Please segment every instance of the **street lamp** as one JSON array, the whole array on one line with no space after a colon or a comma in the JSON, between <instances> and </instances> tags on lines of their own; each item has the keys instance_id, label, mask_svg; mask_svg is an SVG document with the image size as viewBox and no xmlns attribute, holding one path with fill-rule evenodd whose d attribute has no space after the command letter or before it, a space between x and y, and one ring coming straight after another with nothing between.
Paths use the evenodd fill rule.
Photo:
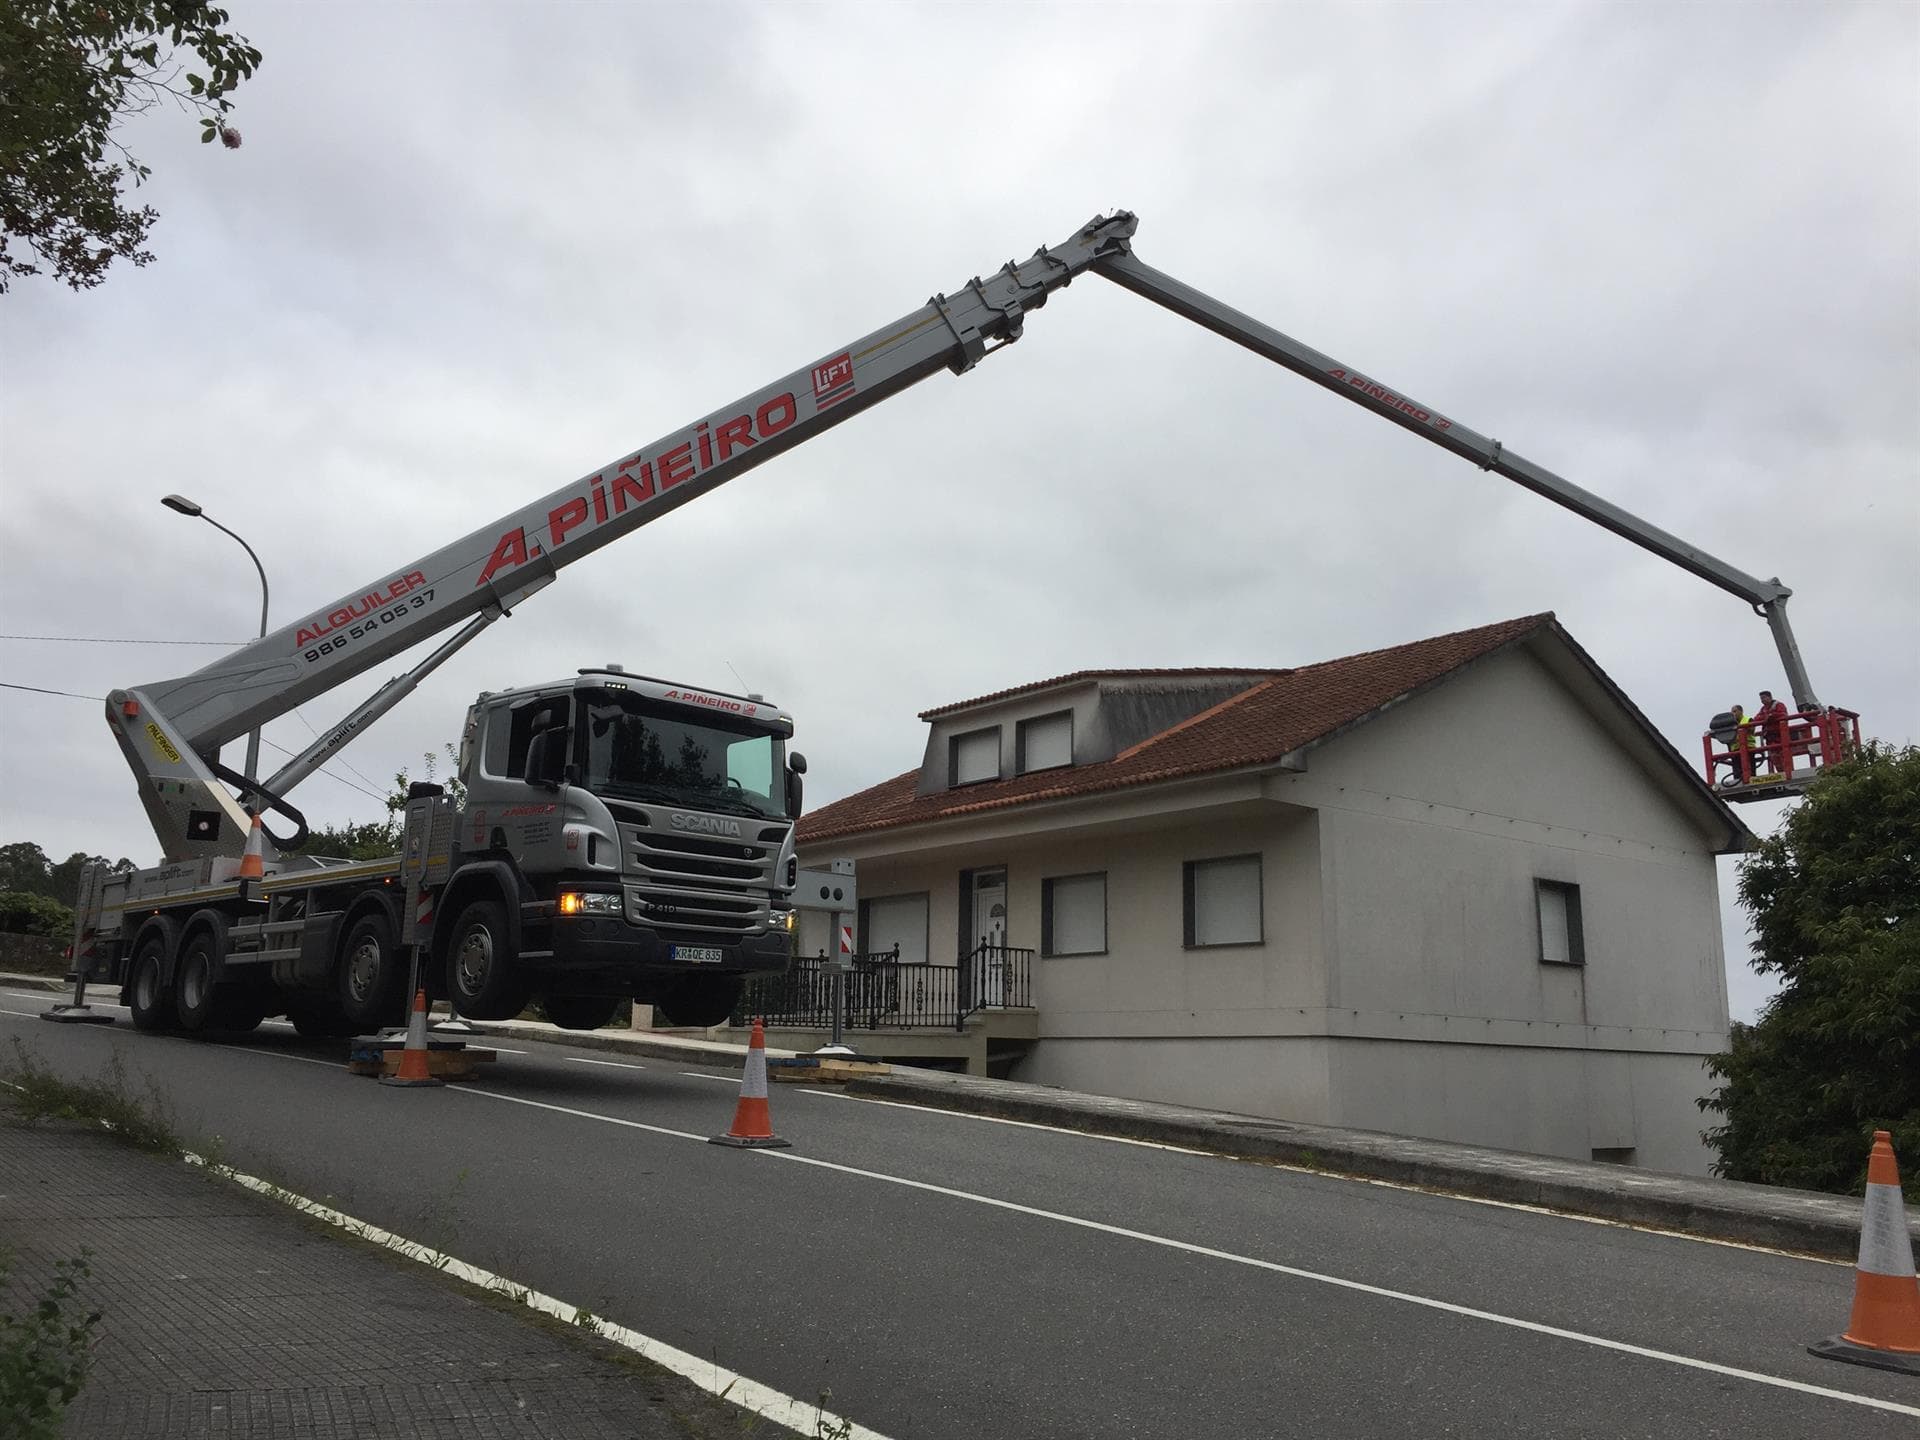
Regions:
<instances>
[{"instance_id":1,"label":"street lamp","mask_svg":"<svg viewBox=\"0 0 1920 1440\"><path fill-rule=\"evenodd\" d=\"M205 514L200 505L178 494L170 494L163 497L161 503L168 508L189 517L198 517L234 539L245 550L259 574L262 588L262 602L259 634L263 637L267 634L269 594L267 578L258 556L242 537ZM249 733L244 772L249 785L256 780L261 733L257 727ZM253 796L249 796L249 809L254 808Z\"/></svg>"}]
</instances>

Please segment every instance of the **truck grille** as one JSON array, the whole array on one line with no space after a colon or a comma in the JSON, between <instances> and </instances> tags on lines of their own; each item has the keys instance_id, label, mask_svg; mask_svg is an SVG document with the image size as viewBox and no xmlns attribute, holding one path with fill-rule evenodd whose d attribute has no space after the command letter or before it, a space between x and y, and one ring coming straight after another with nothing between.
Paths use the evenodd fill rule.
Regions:
<instances>
[{"instance_id":1,"label":"truck grille","mask_svg":"<svg viewBox=\"0 0 1920 1440\"><path fill-rule=\"evenodd\" d=\"M766 928L768 890L773 888L784 828L764 827L755 839L721 839L670 832L650 826L622 826L626 846L629 920L657 928L736 936Z\"/></svg>"}]
</instances>

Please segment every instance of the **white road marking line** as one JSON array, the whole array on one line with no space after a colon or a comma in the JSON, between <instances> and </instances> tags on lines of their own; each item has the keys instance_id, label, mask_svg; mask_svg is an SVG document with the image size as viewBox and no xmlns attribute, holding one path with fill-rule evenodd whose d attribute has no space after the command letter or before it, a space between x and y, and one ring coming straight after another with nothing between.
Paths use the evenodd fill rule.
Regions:
<instances>
[{"instance_id":1,"label":"white road marking line","mask_svg":"<svg viewBox=\"0 0 1920 1440\"><path fill-rule=\"evenodd\" d=\"M8 1009L0 1009L0 1014L4 1014L14 1016L21 1018L40 1018L40 1012L25 1012Z\"/></svg>"},{"instance_id":2,"label":"white road marking line","mask_svg":"<svg viewBox=\"0 0 1920 1440\"><path fill-rule=\"evenodd\" d=\"M517 1055L525 1055L529 1053L528 1051L493 1045L486 1045L484 1048L492 1049L498 1053Z\"/></svg>"},{"instance_id":3,"label":"white road marking line","mask_svg":"<svg viewBox=\"0 0 1920 1440\"><path fill-rule=\"evenodd\" d=\"M575 1063L636 1070L644 1070L649 1067L631 1063L578 1057L564 1057Z\"/></svg>"},{"instance_id":4,"label":"white road marking line","mask_svg":"<svg viewBox=\"0 0 1920 1440\"><path fill-rule=\"evenodd\" d=\"M1637 1357L1893 1413L1920 1417L1920 1406L1912 1406L1672 1353L1271 1261L927 1182L772 1149L749 1153L903 1187L1255 1269ZM706 1143L709 1137L496 1092L463 1089L460 1093L499 1100L623 1127Z\"/></svg>"},{"instance_id":5,"label":"white road marking line","mask_svg":"<svg viewBox=\"0 0 1920 1440\"><path fill-rule=\"evenodd\" d=\"M708 1074L703 1072L690 1072L683 1071L675 1073L692 1078L696 1078L734 1085L739 1085L739 1081L733 1077Z\"/></svg>"},{"instance_id":6,"label":"white road marking line","mask_svg":"<svg viewBox=\"0 0 1920 1440\"><path fill-rule=\"evenodd\" d=\"M281 1051L268 1050L243 1046L223 1046L225 1050L241 1053L246 1053L322 1066L327 1068L345 1070L346 1062L328 1061Z\"/></svg>"},{"instance_id":7,"label":"white road marking line","mask_svg":"<svg viewBox=\"0 0 1920 1440\"><path fill-rule=\"evenodd\" d=\"M843 1435L850 1440L887 1440L886 1436L658 1340L406 1238L258 1178L189 1154L187 1161L254 1192L276 1199L303 1213L391 1251L570 1324L579 1325L679 1375L709 1393L804 1436Z\"/></svg>"},{"instance_id":8,"label":"white road marking line","mask_svg":"<svg viewBox=\"0 0 1920 1440\"><path fill-rule=\"evenodd\" d=\"M1318 1168L1265 1157L1245 1156L1066 1127L867 1096L833 1092L855 1102L1042 1131L1078 1138L1257 1165L1276 1170L1494 1208L1507 1209L1540 1216L1742 1250L1823 1265L1852 1268L1856 1262L1752 1243L1690 1233L1651 1225L1466 1194L1448 1190Z\"/></svg>"}]
</instances>

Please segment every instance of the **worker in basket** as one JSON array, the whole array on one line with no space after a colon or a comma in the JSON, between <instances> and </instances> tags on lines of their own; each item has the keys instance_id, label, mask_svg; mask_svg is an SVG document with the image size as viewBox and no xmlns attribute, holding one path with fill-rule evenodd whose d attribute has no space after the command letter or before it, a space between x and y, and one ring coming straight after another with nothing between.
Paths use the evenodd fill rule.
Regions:
<instances>
[{"instance_id":1,"label":"worker in basket","mask_svg":"<svg viewBox=\"0 0 1920 1440\"><path fill-rule=\"evenodd\" d=\"M1716 763L1723 762L1727 765L1728 774L1718 782L1722 785L1746 784L1754 777L1754 730L1740 703L1736 702L1727 710L1712 717L1708 727L1710 736L1726 748L1726 753L1718 757Z\"/></svg>"},{"instance_id":2,"label":"worker in basket","mask_svg":"<svg viewBox=\"0 0 1920 1440\"><path fill-rule=\"evenodd\" d=\"M1789 712L1785 703L1775 699L1770 690L1761 690L1759 694L1760 708L1752 719L1765 748L1766 764L1770 772L1791 776L1793 768L1789 744Z\"/></svg>"}]
</instances>

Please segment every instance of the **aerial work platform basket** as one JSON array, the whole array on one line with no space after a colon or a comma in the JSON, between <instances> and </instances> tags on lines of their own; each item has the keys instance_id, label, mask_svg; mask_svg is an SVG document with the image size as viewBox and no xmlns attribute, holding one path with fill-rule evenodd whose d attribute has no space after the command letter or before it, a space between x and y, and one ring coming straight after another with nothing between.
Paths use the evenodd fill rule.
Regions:
<instances>
[{"instance_id":1,"label":"aerial work platform basket","mask_svg":"<svg viewBox=\"0 0 1920 1440\"><path fill-rule=\"evenodd\" d=\"M1703 737L1704 774L1709 785L1724 799L1735 802L1774 799L1803 794L1808 784L1825 769L1859 752L1861 741L1858 713L1839 708L1829 707L1791 712L1782 723L1750 719L1736 724L1731 711L1716 715Z\"/></svg>"}]
</instances>

